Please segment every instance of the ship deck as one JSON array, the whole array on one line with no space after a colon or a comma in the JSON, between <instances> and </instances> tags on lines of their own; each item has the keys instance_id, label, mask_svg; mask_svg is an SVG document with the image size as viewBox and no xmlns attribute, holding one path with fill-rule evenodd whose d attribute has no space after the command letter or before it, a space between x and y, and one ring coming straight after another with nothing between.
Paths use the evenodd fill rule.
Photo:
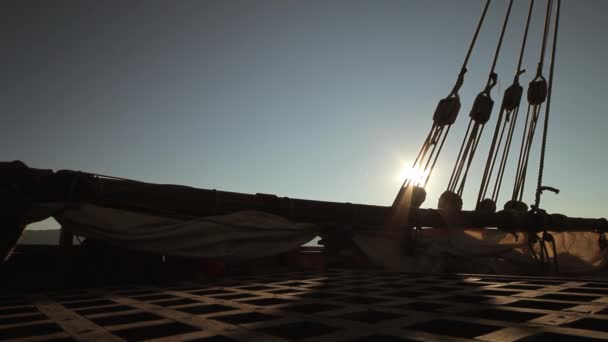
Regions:
<instances>
[{"instance_id":1,"label":"ship deck","mask_svg":"<svg viewBox=\"0 0 608 342\"><path fill-rule=\"evenodd\" d=\"M331 269L323 272L280 272L205 280L76 289L5 293L0 298L0 340L47 341L93 340L98 341L278 341L293 340L316 341L396 341L429 340L454 341L476 340L493 341L591 341L608 338L608 281L579 279L461 274L439 275L413 274L366 270Z\"/></svg>"}]
</instances>

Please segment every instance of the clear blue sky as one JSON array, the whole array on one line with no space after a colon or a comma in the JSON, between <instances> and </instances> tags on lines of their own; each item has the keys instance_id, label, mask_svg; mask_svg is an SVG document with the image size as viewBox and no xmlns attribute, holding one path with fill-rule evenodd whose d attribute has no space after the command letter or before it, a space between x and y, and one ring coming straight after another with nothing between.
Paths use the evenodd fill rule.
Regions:
<instances>
[{"instance_id":1,"label":"clear blue sky","mask_svg":"<svg viewBox=\"0 0 608 342\"><path fill-rule=\"evenodd\" d=\"M404 163L411 163L429 129L436 102L451 90L484 1L355 1L351 0L175 1L18 1L2 1L1 39L0 154L2 160L21 159L32 167L81 170L160 183L172 183L250 193L263 192L298 198L390 205L400 184L398 175ZM608 192L606 152L608 119L606 112L608 68L606 44L608 1L563 1L549 139L545 183L562 189L559 195L547 194L542 202L549 211L579 216L607 216ZM494 0L481 33L461 94L463 106L428 188L426 207L434 207L445 187L467 122L471 101L485 83L507 2ZM497 104L512 79L528 2L517 0L498 64L499 84L492 93ZM525 85L531 79L538 57L545 2L537 0L524 66L530 71L521 78ZM466 209L472 209L496 116L495 110L472 168L464 198ZM539 153L534 147L525 200L532 201ZM513 183L514 156L504 180L507 190Z\"/></svg>"}]
</instances>

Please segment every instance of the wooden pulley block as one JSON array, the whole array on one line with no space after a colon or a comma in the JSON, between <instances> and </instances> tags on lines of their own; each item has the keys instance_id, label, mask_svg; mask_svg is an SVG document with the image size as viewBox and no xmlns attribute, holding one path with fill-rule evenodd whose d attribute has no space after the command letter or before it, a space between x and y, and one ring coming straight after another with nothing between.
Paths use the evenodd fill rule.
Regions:
<instances>
[{"instance_id":1,"label":"wooden pulley block","mask_svg":"<svg viewBox=\"0 0 608 342\"><path fill-rule=\"evenodd\" d=\"M438 201L438 209L453 213L454 212L458 212L462 210L463 202L460 196L452 191L446 190L440 197Z\"/></svg>"},{"instance_id":2,"label":"wooden pulley block","mask_svg":"<svg viewBox=\"0 0 608 342\"><path fill-rule=\"evenodd\" d=\"M547 84L546 79L542 76L540 76L535 79L529 83L527 94L527 98L530 105L540 105L546 100L547 96Z\"/></svg>"},{"instance_id":3,"label":"wooden pulley block","mask_svg":"<svg viewBox=\"0 0 608 342\"><path fill-rule=\"evenodd\" d=\"M489 120L492 110L494 102L491 98L488 93L482 92L477 95L477 96L474 102L469 116L476 122L481 124L485 124Z\"/></svg>"},{"instance_id":4,"label":"wooden pulley block","mask_svg":"<svg viewBox=\"0 0 608 342\"><path fill-rule=\"evenodd\" d=\"M523 88L519 83L514 83L505 90L501 107L508 111L512 111L520 105L523 92Z\"/></svg>"},{"instance_id":5,"label":"wooden pulley block","mask_svg":"<svg viewBox=\"0 0 608 342\"><path fill-rule=\"evenodd\" d=\"M514 200L510 200L504 204L504 210L508 211L523 212L527 212L528 210L528 206L526 203L519 201Z\"/></svg>"},{"instance_id":6,"label":"wooden pulley block","mask_svg":"<svg viewBox=\"0 0 608 342\"><path fill-rule=\"evenodd\" d=\"M440 126L450 125L455 122L459 112L461 104L458 94L454 96L449 96L440 100L436 108L433 118L434 123Z\"/></svg>"},{"instance_id":7,"label":"wooden pulley block","mask_svg":"<svg viewBox=\"0 0 608 342\"><path fill-rule=\"evenodd\" d=\"M488 199L484 199L478 203L477 204L475 210L475 211L490 214L492 214L496 212L496 204L492 199L486 198Z\"/></svg>"}]
</instances>

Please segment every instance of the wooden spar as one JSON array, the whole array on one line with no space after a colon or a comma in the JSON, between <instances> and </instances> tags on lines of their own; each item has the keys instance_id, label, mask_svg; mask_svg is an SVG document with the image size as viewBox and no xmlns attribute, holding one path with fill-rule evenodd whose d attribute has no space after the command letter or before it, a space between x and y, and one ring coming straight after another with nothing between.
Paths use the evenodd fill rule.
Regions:
<instances>
[{"instance_id":1,"label":"wooden spar","mask_svg":"<svg viewBox=\"0 0 608 342\"><path fill-rule=\"evenodd\" d=\"M181 218L192 218L225 214L241 210L258 210L275 214L295 221L316 223L323 226L348 225L354 228L368 228L384 226L391 212L391 207L298 199L266 194L247 194L195 188L175 185L164 185L101 177L95 175L71 171L61 171L57 172L27 168L24 164L8 163L0 163L0 177L4 185L8 183L21 189L23 194L32 202L63 201L69 198L75 201L87 202L102 206L148 213L154 215ZM490 213L471 211L450 212L432 209L402 208L410 211L408 222L403 229L414 227L429 227L449 229L482 228L497 228L512 232L519 231L608 231L608 223L607 219L575 218L557 214L505 211Z\"/></svg>"},{"instance_id":2,"label":"wooden spar","mask_svg":"<svg viewBox=\"0 0 608 342\"><path fill-rule=\"evenodd\" d=\"M559 214L549 214L542 212L534 213L530 212L500 211L496 213L487 213L472 211L463 211L452 213L439 210L429 209L417 209L412 211L410 218L410 223L414 226L453 229L480 228L496 228L511 232L541 232L546 230L555 232L576 231L591 231L604 232L608 231L608 221L603 218L595 219L587 218L569 217Z\"/></svg>"}]
</instances>

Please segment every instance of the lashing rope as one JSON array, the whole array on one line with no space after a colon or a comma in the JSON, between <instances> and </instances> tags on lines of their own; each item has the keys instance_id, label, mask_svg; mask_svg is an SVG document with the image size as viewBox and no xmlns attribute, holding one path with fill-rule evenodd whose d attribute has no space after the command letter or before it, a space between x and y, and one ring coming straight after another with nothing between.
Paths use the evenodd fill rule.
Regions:
<instances>
[{"instance_id":1,"label":"lashing rope","mask_svg":"<svg viewBox=\"0 0 608 342\"><path fill-rule=\"evenodd\" d=\"M543 231L542 236L538 236L537 233L530 233L527 240L528 244L528 248L532 256L537 263L542 272L551 273L551 264L553 264L553 272L557 274L559 271L559 266L557 256L557 249L554 237L546 231ZM537 254L535 246L538 242L538 247L539 251ZM549 252L548 244L550 244L552 256Z\"/></svg>"},{"instance_id":2,"label":"lashing rope","mask_svg":"<svg viewBox=\"0 0 608 342\"><path fill-rule=\"evenodd\" d=\"M553 257L552 257L554 268L554 270L553 270L556 274L559 273L558 257L556 244L555 239L551 234L544 230L542 239L544 243L548 242L551 246ZM548 258L548 251L546 251L547 255Z\"/></svg>"}]
</instances>

